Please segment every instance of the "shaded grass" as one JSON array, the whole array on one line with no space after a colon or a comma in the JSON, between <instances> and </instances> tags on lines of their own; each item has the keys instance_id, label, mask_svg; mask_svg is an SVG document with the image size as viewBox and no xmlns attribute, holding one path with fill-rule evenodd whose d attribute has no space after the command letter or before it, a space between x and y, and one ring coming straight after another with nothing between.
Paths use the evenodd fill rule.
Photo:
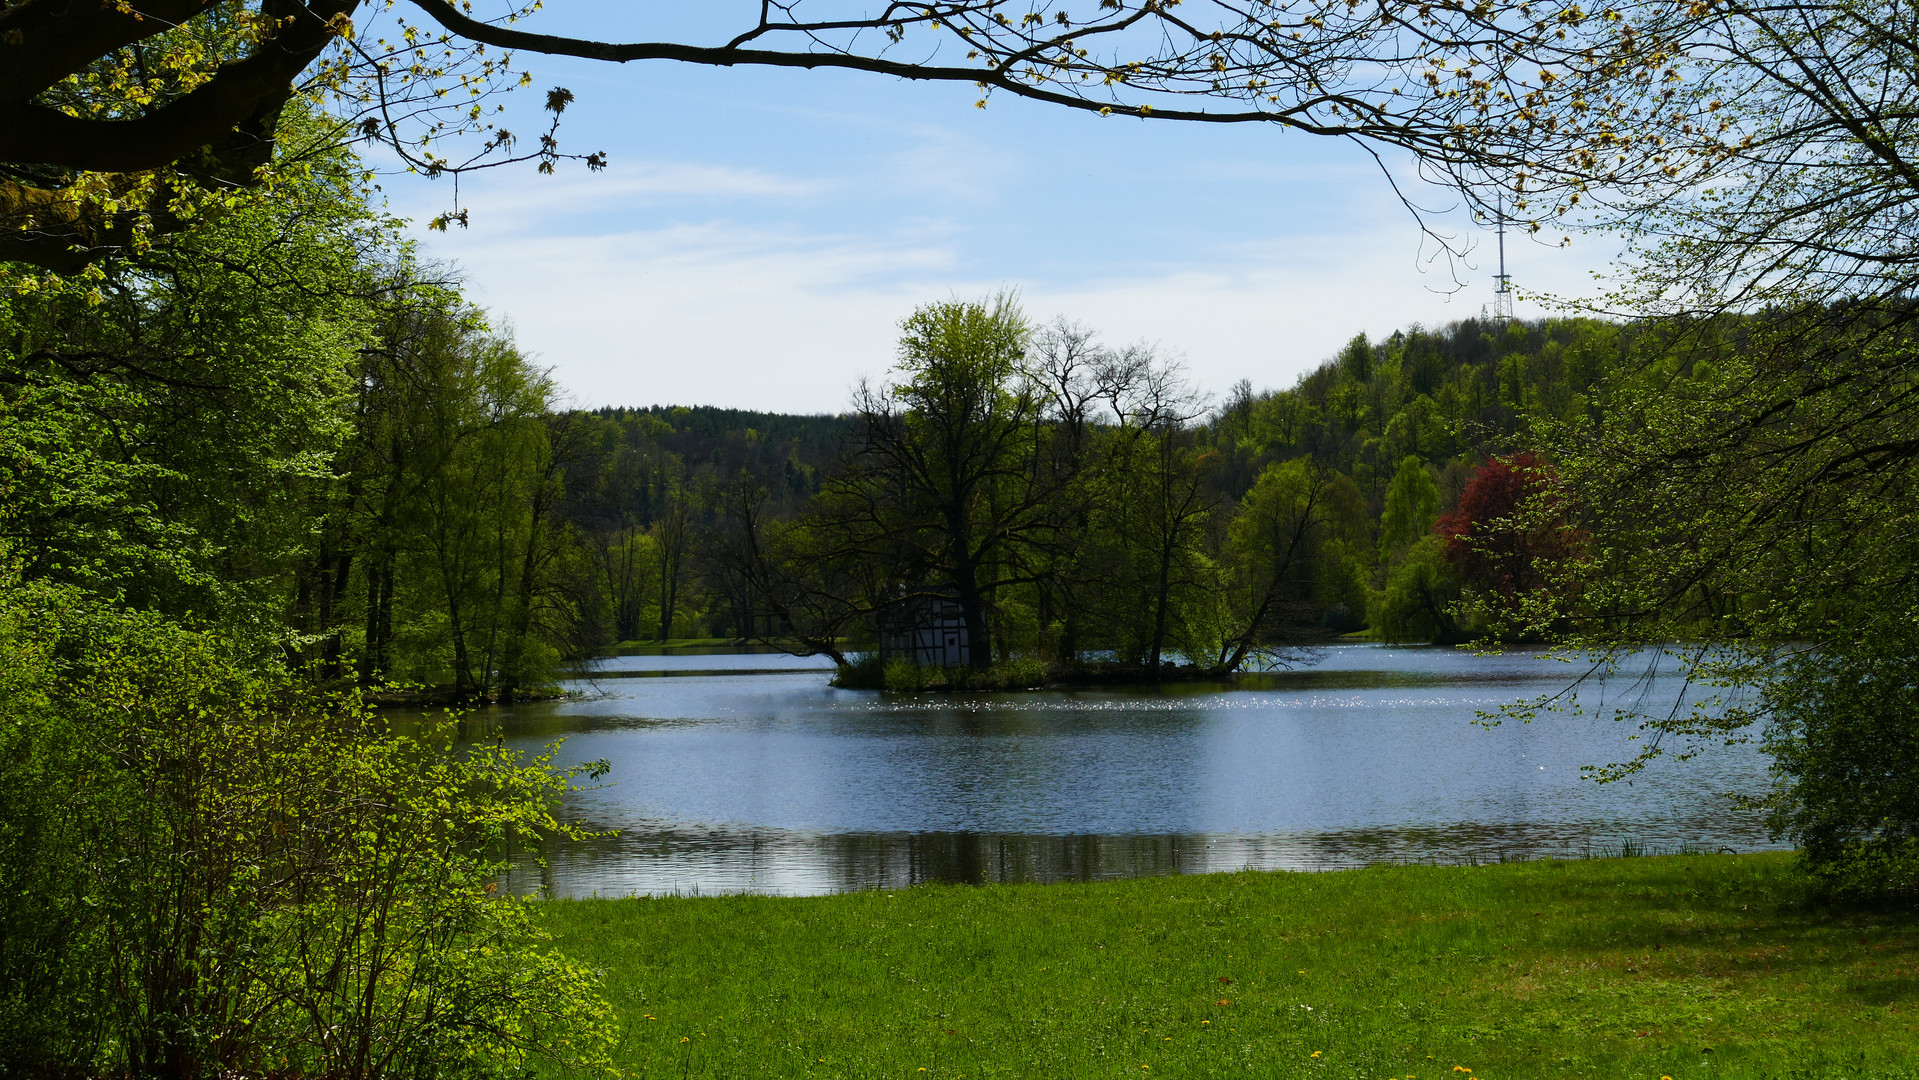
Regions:
<instances>
[{"instance_id":1,"label":"shaded grass","mask_svg":"<svg viewBox=\"0 0 1919 1080\"><path fill-rule=\"evenodd\" d=\"M1106 661L1050 661L1033 658L1020 658L997 662L985 668L920 666L903 659L884 660L871 653L838 668L831 685L847 689L881 690L892 693L955 692L992 692L1047 688L1077 688L1101 686L1151 686L1173 684L1205 684L1226 686L1248 677L1255 678L1272 673L1228 673L1187 665L1168 664L1156 671L1142 664Z\"/></svg>"},{"instance_id":2,"label":"shaded grass","mask_svg":"<svg viewBox=\"0 0 1919 1080\"><path fill-rule=\"evenodd\" d=\"M1022 659L1001 662L982 669L960 667L950 668L917 665L903 659L883 660L874 653L868 654L851 664L840 666L832 680L833 686L849 689L872 689L893 692L956 691L983 692L1028 689L1046 685L1049 677L1048 665L1038 660Z\"/></svg>"},{"instance_id":3,"label":"shaded grass","mask_svg":"<svg viewBox=\"0 0 1919 1080\"><path fill-rule=\"evenodd\" d=\"M1324 874L1243 873L1076 885L923 888L804 899L742 897L551 901L539 909L562 950L606 969L608 989L626 1027L619 1055L633 1074L651 1077L1349 1077L1442 1080L1544 1077L1919 1077L1919 919L1908 913L1810 908L1789 855L1746 855L1524 863L1481 867L1388 867Z\"/></svg>"},{"instance_id":4,"label":"shaded grass","mask_svg":"<svg viewBox=\"0 0 1919 1080\"><path fill-rule=\"evenodd\" d=\"M645 655L655 650L683 648L716 648L735 647L748 643L737 637L688 637L663 640L655 638L639 639L617 642L611 648L625 650L637 655Z\"/></svg>"}]
</instances>

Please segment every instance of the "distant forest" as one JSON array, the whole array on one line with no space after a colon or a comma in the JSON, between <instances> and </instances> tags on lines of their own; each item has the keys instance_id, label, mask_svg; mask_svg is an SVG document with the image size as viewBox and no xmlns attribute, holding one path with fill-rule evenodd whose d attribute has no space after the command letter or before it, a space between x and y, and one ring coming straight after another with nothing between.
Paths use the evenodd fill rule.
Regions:
<instances>
[{"instance_id":1,"label":"distant forest","mask_svg":"<svg viewBox=\"0 0 1919 1080\"><path fill-rule=\"evenodd\" d=\"M1630 334L1615 323L1571 318L1499 323L1473 318L1431 330L1415 326L1375 341L1361 335L1288 389L1257 391L1244 379L1183 426L1195 455L1207 508L1220 532L1265 470L1300 458L1323 465L1352 506L1339 508L1346 539L1340 567L1317 567L1318 582L1294 620L1315 624L1321 634L1364 630L1401 638L1452 640L1464 631L1446 612L1462 583L1419 546L1491 457L1506 453L1541 419L1562 419L1593 407L1589 395L1630 349ZM596 603L573 613L563 652L584 656L620 643L692 638L741 639L780 633L740 580L724 563L727 490L745 478L764 487L770 520L801 515L857 441L858 417L768 414L707 406L594 410L573 421L591 433L568 470L565 496L557 510L599 570ZM1396 476L1412 498L1424 486L1406 473L1414 461L1436 494L1419 506L1390 508ZM1410 558L1428 574L1393 576ZM1106 649L1116 642L1092 639L1078 645ZM856 640L875 631L858 625L848 628Z\"/></svg>"},{"instance_id":2,"label":"distant forest","mask_svg":"<svg viewBox=\"0 0 1919 1080\"><path fill-rule=\"evenodd\" d=\"M3 536L22 575L177 617L262 628L262 643L323 684L408 685L456 700L511 700L550 686L565 666L627 643L758 640L845 657L871 647L890 598L917 591L960 594L990 659L1107 656L1157 669L1174 661L1235 669L1262 651L1358 630L1397 639L1449 641L1488 629L1457 603L1463 596L1514 593L1513 575L1436 532L1487 467L1539 423L1593 408L1592 388L1634 348L1627 328L1587 319L1458 324L1357 338L1290 388L1256 393L1250 380L1210 397L1149 351L1103 346L1091 330L961 303L922 308L894 372L839 416L796 416L697 406L564 410L555 383L458 293L406 266L364 266L343 252L333 306L287 301L284 342L249 336L223 314L245 283L195 262L162 287L91 306L82 293L19 300L13 311L21 342L95 341L149 360L103 373L61 352L23 375L11 423L35 451L11 467L17 506ZM962 506L907 473L979 437L991 442ZM1531 481L1506 477L1505 501L1476 501L1471 515L1500 517ZM950 419L953 448L924 441Z\"/></svg>"}]
</instances>

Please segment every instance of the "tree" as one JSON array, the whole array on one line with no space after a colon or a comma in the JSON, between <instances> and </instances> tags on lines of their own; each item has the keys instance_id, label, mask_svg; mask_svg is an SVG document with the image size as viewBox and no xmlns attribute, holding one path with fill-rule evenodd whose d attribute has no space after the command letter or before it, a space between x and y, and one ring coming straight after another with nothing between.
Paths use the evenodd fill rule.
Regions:
<instances>
[{"instance_id":1,"label":"tree","mask_svg":"<svg viewBox=\"0 0 1919 1080\"><path fill-rule=\"evenodd\" d=\"M1439 517L1440 493L1424 460L1417 456L1408 456L1402 460L1388 488L1379 527L1379 556L1382 563L1389 563L1406 548L1430 533Z\"/></svg>"},{"instance_id":2,"label":"tree","mask_svg":"<svg viewBox=\"0 0 1919 1080\"><path fill-rule=\"evenodd\" d=\"M695 539L693 493L688 490L684 477L670 477L667 481L664 510L655 527L654 536L659 578L659 602L658 639L663 642L671 639L675 615L681 604L682 588L686 581L692 544Z\"/></svg>"},{"instance_id":3,"label":"tree","mask_svg":"<svg viewBox=\"0 0 1919 1080\"><path fill-rule=\"evenodd\" d=\"M837 540L830 516L823 520L803 514L793 521L777 521L769 513L770 494L766 484L744 471L720 491L720 522L707 537L702 556L712 574L735 596L744 612L737 636L803 655L826 655L842 668L848 664L844 640L855 621L871 616L884 600L888 584L875 575L884 572L870 563L825 557L812 546L823 542L829 546Z\"/></svg>"},{"instance_id":4,"label":"tree","mask_svg":"<svg viewBox=\"0 0 1919 1080\"><path fill-rule=\"evenodd\" d=\"M1163 361L1148 348L1136 346L1110 358L1100 382L1115 425L1106 434L1099 486L1092 494L1099 505L1092 524L1118 553L1118 580L1109 583L1110 623L1120 629L1128 652L1138 651L1149 671L1159 674L1171 634L1180 638L1197 592L1210 587L1199 550L1207 522L1219 506L1201 463L1205 453L1191 425L1204 411L1203 401L1176 364Z\"/></svg>"},{"instance_id":5,"label":"tree","mask_svg":"<svg viewBox=\"0 0 1919 1080\"><path fill-rule=\"evenodd\" d=\"M1428 534L1404 548L1396 560L1387 566L1384 584L1369 608L1369 624L1376 635L1387 641L1426 641L1436 644L1451 644L1466 640L1455 611L1462 594L1459 570L1446 558L1447 542L1438 535Z\"/></svg>"},{"instance_id":6,"label":"tree","mask_svg":"<svg viewBox=\"0 0 1919 1080\"><path fill-rule=\"evenodd\" d=\"M1036 467L1051 434L1040 423L1041 398L1022 370L1029 327L1013 296L1004 293L987 301L952 301L922 306L903 323L895 383L862 387L855 402L859 424L850 453L823 490L824 513L815 524L833 558L884 566L895 584L911 591L950 590L965 619L973 665L986 666L992 655L994 593L1004 587L1033 581L1036 573L1025 552L1051 532L1050 497L1055 487Z\"/></svg>"},{"instance_id":7,"label":"tree","mask_svg":"<svg viewBox=\"0 0 1919 1080\"><path fill-rule=\"evenodd\" d=\"M1319 605L1331 591L1337 604L1337 582L1345 570L1345 541L1355 538L1364 527L1360 494L1352 481L1311 458L1302 457L1268 466L1243 499L1227 531L1226 580L1219 599L1225 608L1223 642L1212 669L1222 672L1238 671L1252 656L1306 643L1317 634Z\"/></svg>"},{"instance_id":8,"label":"tree","mask_svg":"<svg viewBox=\"0 0 1919 1080\"><path fill-rule=\"evenodd\" d=\"M1554 471L1526 452L1505 458L1493 457L1480 467L1462 492L1458 505L1435 523L1435 532L1446 542L1445 555L1472 594L1485 625L1474 628L1492 637L1525 638L1545 634L1565 617L1575 589L1567 582L1577 572L1584 546L1584 534L1572 524L1562 488Z\"/></svg>"},{"instance_id":9,"label":"tree","mask_svg":"<svg viewBox=\"0 0 1919 1080\"><path fill-rule=\"evenodd\" d=\"M352 699L327 695L223 633L186 630L155 614L120 611L74 589L0 573L0 775L19 788L0 813L0 1067L10 1073L151 1076L258 1075L271 1072L374 1078L518 1075L531 1058L602 1068L614 1037L593 973L551 952L522 903L493 893L506 846L578 832L557 824L551 810L574 776L493 746L455 750L440 734L402 737Z\"/></svg>"},{"instance_id":10,"label":"tree","mask_svg":"<svg viewBox=\"0 0 1919 1080\"><path fill-rule=\"evenodd\" d=\"M353 191L348 161L318 162L302 182L284 184L276 204L244 206L151 252L102 282L67 280L0 296L0 532L30 579L58 581L146 608L258 625L276 603L273 593L298 562L309 585L321 574L308 549L312 500L333 457L352 433L345 409L363 350L372 345L381 287L365 256L391 238ZM326 600L309 590L310 606Z\"/></svg>"},{"instance_id":11,"label":"tree","mask_svg":"<svg viewBox=\"0 0 1919 1080\"><path fill-rule=\"evenodd\" d=\"M1813 872L1838 895L1909 896L1919 892L1919 692L1910 675L1919 643L1910 595L1893 597L1846 620L1845 633L1788 653L1765 683L1761 703L1766 720L1765 741L1779 785L1769 802L1774 833L1791 839L1804 853Z\"/></svg>"},{"instance_id":12,"label":"tree","mask_svg":"<svg viewBox=\"0 0 1919 1080\"><path fill-rule=\"evenodd\" d=\"M532 158L547 172L562 158L554 126L572 94L556 88L545 99L552 120L526 150L498 114L481 107L528 76L511 70L514 54L566 55L618 63L647 61L840 69L974 86L1086 112L1210 123L1259 123L1414 152L1442 174L1477 177L1490 167L1525 168L1535 189L1561 175L1566 141L1586 145L1585 133L1562 139L1536 124L1522 156L1488 124L1489 107L1527 64L1632 60L1643 41L1565 33L1589 22L1577 5L1431 5L1409 0L1357 6L1323 0L1302 7L1274 2L1109 3L1075 14L1046 1L950 0L925 6L770 4L717 45L667 40L621 43L570 38L529 30L537 4L518 4L489 21L448 0L414 0L398 9L357 0L157 0L69 17L70 0L22 0L0 10L0 256L68 272L180 226L249 189L265 192L309 147L377 139L418 172L439 173ZM276 155L283 111L324 100L337 118L328 131ZM465 134L479 144L468 157L451 150ZM1548 89L1533 85L1521 94L1535 109Z\"/></svg>"},{"instance_id":13,"label":"tree","mask_svg":"<svg viewBox=\"0 0 1919 1080\"><path fill-rule=\"evenodd\" d=\"M1578 644L1627 652L1649 641L1699 641L1687 672L1711 684L1766 690L1797 761L1782 778L1807 818L1782 819L1816 862L1837 849L1795 829L1825 813L1843 819L1878 796L1825 781L1861 764L1850 749L1869 745L1888 762L1905 756L1893 698L1875 739L1851 744L1860 699L1836 691L1839 670L1876 678L1891 643L1863 652L1851 639L1860 627L1898 618L1914 581L1908 554L1919 496L1919 413L1914 412L1914 197L1919 191L1911 113L1919 98L1919 58L1899 5L1845 0L1769 7L1717 3L1663 14L1678 77L1664 83L1618 83L1617 105L1635 113L1624 156L1698 163L1652 185L1591 192L1589 220L1622 230L1634 244L1606 308L1642 317L1618 370L1591 394L1589 406L1543 427L1535 444L1555 461L1591 535ZM1656 756L1744 738L1769 712L1729 703L1644 719L1653 736L1623 774Z\"/></svg>"},{"instance_id":14,"label":"tree","mask_svg":"<svg viewBox=\"0 0 1919 1080\"><path fill-rule=\"evenodd\" d=\"M1635 242L1616 290L1602 301L1613 310L1649 317L1628 371L1609 381L1589 412L1551 426L1541 440L1607 541L1607 594L1598 609L1642 624L1669 617L1694 623L1693 633L1819 634L1815 607L1792 602L1792 592L1865 599L1898 582L1881 544L1909 528L1919 421L1913 410L1913 289L1919 256L1910 206L1919 186L1910 116L1919 99L1919 50L1904 32L1906 9L1874 0L1779 5L1715 4L1657 15L1641 7L1673 52L1674 76L1663 85L1618 82L1617 105L1633 111L1634 133L1618 152L1637 162L1663 157L1701 162L1683 175L1591 193L1591 221L1622 231ZM1769 598L1763 608L1725 603L1732 595Z\"/></svg>"},{"instance_id":15,"label":"tree","mask_svg":"<svg viewBox=\"0 0 1919 1080\"><path fill-rule=\"evenodd\" d=\"M1092 329L1061 317L1035 331L1027 351L1026 371L1047 401L1047 416L1036 422L1049 425L1052 437L1046 441L1049 456L1040 464L1056 487L1047 516L1048 543L1031 553L1036 565L1034 611L1036 651L1066 661L1077 660L1086 634L1103 623L1101 613L1095 611L1097 587L1089 568L1098 560L1095 518L1103 460L1110 444L1104 433L1117 418L1104 413L1104 406L1138 367L1129 356L1102 345Z\"/></svg>"}]
</instances>

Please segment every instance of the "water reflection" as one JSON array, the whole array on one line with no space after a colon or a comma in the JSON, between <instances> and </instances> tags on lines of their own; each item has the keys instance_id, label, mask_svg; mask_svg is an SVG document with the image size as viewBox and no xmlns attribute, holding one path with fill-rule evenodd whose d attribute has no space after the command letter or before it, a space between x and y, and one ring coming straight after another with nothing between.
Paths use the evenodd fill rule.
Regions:
<instances>
[{"instance_id":1,"label":"water reflection","mask_svg":"<svg viewBox=\"0 0 1919 1080\"><path fill-rule=\"evenodd\" d=\"M509 875L509 886L525 894L544 889L558 896L755 893L803 895L936 883L967 884L1089 881L1250 869L1316 871L1389 863L1475 863L1606 854L1628 843L1653 852L1687 850L1758 850L1772 846L1754 822L1742 827L1708 816L1666 831L1596 821L1572 831L1497 824L1290 834L1040 835L972 833L827 834L780 831L700 832L663 830L555 848L544 870L527 859ZM1701 836L1720 842L1702 847Z\"/></svg>"},{"instance_id":2,"label":"water reflection","mask_svg":"<svg viewBox=\"0 0 1919 1080\"><path fill-rule=\"evenodd\" d=\"M1632 730L1607 718L1610 706L1667 707L1681 691L1669 678L1593 680L1577 690L1591 714L1481 730L1476 713L1566 685L1568 668L1527 655L1482 658L1452 650L1361 647L1330 648L1311 670L1268 674L1227 685L971 696L894 697L831 688L821 670L713 677L606 680L584 686L586 698L500 710L486 722L510 744L531 747L564 735L563 760L609 760L607 783L571 797L572 815L620 836L552 851L545 884L564 895L682 892L813 893L939 881L1054 881L1256 868L1324 868L1378 861L1458 861L1581 854L1627 841L1654 847L1756 848L1768 843L1754 815L1734 811L1724 794L1761 786L1765 762L1751 747L1733 747L1611 787L1581 780L1580 766L1630 757ZM529 866L514 875L515 887L538 887L541 875ZM682 658L625 657L630 664Z\"/></svg>"}]
</instances>

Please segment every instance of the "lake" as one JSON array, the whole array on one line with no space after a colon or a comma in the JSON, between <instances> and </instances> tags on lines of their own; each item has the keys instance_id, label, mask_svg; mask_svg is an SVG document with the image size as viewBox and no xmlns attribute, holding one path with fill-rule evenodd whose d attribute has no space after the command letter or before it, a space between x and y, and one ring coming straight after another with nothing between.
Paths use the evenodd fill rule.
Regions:
<instances>
[{"instance_id":1,"label":"lake","mask_svg":"<svg viewBox=\"0 0 1919 1080\"><path fill-rule=\"evenodd\" d=\"M1758 850L1773 847L1755 813L1735 810L1727 794L1762 790L1767 760L1752 746L1716 747L1688 763L1660 762L1628 783L1594 784L1580 768L1631 757L1635 726L1611 720L1612 709L1665 710L1682 690L1677 678L1640 670L1578 687L1583 713L1483 728L1477 712L1565 688L1581 668L1523 652L1485 658L1451 648L1338 645L1319 650L1312 666L1220 684L981 695L892 696L831 688L827 662L765 653L613 657L571 688L577 698L494 710L485 719L512 746L530 748L564 737L561 762L605 759L612 767L602 784L569 797L568 814L617 837L554 848L545 874L525 865L510 880L517 890L545 886L560 896L741 892L811 894L932 882L1056 881L1259 868L1328 869L1382 861L1458 862L1583 855L1630 844L1652 849Z\"/></svg>"}]
</instances>

